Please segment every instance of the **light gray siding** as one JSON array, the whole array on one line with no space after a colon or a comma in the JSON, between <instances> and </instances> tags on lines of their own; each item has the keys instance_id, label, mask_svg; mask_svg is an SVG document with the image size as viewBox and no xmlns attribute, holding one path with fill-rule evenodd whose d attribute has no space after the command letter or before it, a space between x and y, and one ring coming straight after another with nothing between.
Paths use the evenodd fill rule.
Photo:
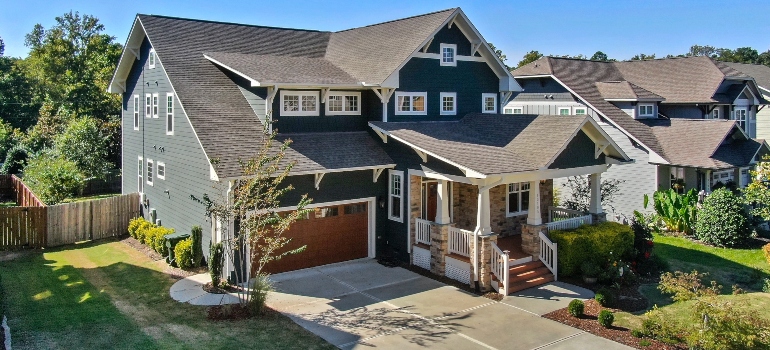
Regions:
<instances>
[{"instance_id":1,"label":"light gray siding","mask_svg":"<svg viewBox=\"0 0 770 350\"><path fill-rule=\"evenodd\" d=\"M241 86L238 87L255 113L264 126L265 121L265 117L267 112L265 99L264 94L261 96L254 92L258 89L247 89ZM260 90L265 90L264 88Z\"/></svg>"},{"instance_id":2,"label":"light gray siding","mask_svg":"<svg viewBox=\"0 0 770 350\"><path fill-rule=\"evenodd\" d=\"M135 62L127 82L127 91L123 96L123 193L138 192L138 156L143 158L142 176L144 192L149 201L149 207L143 207L143 215L149 219L149 210L154 208L163 226L173 228L178 232L188 232L193 225L199 225L203 228L204 250L208 255L208 246L211 235L211 226L206 217L204 207L191 199L191 195L201 197L205 192L213 196L213 182L209 180L210 176L208 160L176 96L174 96L174 135L166 135L166 94L174 92L161 63L157 62L155 68L149 69L147 58L150 48L146 39L141 48L141 59ZM159 93L159 109L158 118L145 117L145 94ZM133 129L133 95L140 95L140 130ZM147 184L147 159L153 159L153 185ZM165 163L166 172L165 180L157 178L157 166L159 161Z\"/></svg>"},{"instance_id":3,"label":"light gray siding","mask_svg":"<svg viewBox=\"0 0 770 350\"><path fill-rule=\"evenodd\" d=\"M770 140L770 105L766 105L756 113L756 138L766 140ZM770 100L770 94L764 95L765 100Z\"/></svg>"}]
</instances>

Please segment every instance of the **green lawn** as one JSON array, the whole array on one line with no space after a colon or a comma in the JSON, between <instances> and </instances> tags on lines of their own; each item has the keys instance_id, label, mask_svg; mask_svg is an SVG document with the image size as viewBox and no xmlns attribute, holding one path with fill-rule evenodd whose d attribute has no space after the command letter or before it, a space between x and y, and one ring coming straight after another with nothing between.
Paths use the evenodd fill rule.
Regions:
<instances>
[{"instance_id":1,"label":"green lawn","mask_svg":"<svg viewBox=\"0 0 770 350\"><path fill-rule=\"evenodd\" d=\"M7 294L8 314L14 349L67 349L74 348L97 349L164 349L187 348L210 349L218 348L317 349L333 348L330 344L303 329L284 316L278 315L257 319L227 322L206 320L206 308L176 302L169 297L168 291L174 280L162 272L166 266L161 262L151 261L143 254L120 242L102 242L31 254L8 261L0 261L1 282Z\"/></svg>"},{"instance_id":2,"label":"green lawn","mask_svg":"<svg viewBox=\"0 0 770 350\"><path fill-rule=\"evenodd\" d=\"M0 208L9 207L15 207L16 205L17 204L13 201L10 201L6 202L0 202Z\"/></svg>"},{"instance_id":3,"label":"green lawn","mask_svg":"<svg viewBox=\"0 0 770 350\"><path fill-rule=\"evenodd\" d=\"M670 271L678 271L689 272L693 270L709 273L706 284L714 279L723 286L721 298L745 302L762 317L770 320L770 294L761 292L763 280L770 277L770 268L759 247L742 249L720 248L703 245L682 237L655 235L654 239L655 245L654 252L668 262ZM673 303L669 295L662 295L655 284L640 285L640 290L648 299L651 305L657 305L663 313L674 319L679 319L691 305L691 302L679 303ZM641 312L634 314L621 312L616 314L616 324L623 327L636 328L641 324ZM730 295L734 283L750 293L735 296Z\"/></svg>"}]
</instances>

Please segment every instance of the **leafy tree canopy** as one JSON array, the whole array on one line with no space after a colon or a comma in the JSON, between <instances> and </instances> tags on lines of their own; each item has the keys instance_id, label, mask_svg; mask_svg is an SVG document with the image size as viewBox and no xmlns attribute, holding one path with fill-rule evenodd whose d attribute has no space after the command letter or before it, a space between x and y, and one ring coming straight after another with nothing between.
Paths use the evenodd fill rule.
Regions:
<instances>
[{"instance_id":1,"label":"leafy tree canopy","mask_svg":"<svg viewBox=\"0 0 770 350\"><path fill-rule=\"evenodd\" d=\"M535 61L544 56L539 51L533 50L534 51L530 51L524 55L522 60L518 62L517 67L518 68Z\"/></svg>"}]
</instances>

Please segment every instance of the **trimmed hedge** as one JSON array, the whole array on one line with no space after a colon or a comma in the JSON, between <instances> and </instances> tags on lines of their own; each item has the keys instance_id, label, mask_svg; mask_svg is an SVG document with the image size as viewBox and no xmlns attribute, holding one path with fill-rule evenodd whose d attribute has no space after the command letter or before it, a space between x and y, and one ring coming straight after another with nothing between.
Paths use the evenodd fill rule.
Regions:
<instances>
[{"instance_id":1,"label":"trimmed hedge","mask_svg":"<svg viewBox=\"0 0 770 350\"><path fill-rule=\"evenodd\" d=\"M192 239L188 238L178 242L174 247L174 251L176 263L178 267L184 269L193 267L193 243Z\"/></svg>"},{"instance_id":2,"label":"trimmed hedge","mask_svg":"<svg viewBox=\"0 0 770 350\"><path fill-rule=\"evenodd\" d=\"M770 263L770 243L764 245L762 249L765 257L769 265Z\"/></svg>"},{"instance_id":3,"label":"trimmed hedge","mask_svg":"<svg viewBox=\"0 0 770 350\"><path fill-rule=\"evenodd\" d=\"M574 317L582 317L584 313L584 307L585 309L584 303L583 301L576 299L571 301L568 305L568 313Z\"/></svg>"},{"instance_id":4,"label":"trimmed hedge","mask_svg":"<svg viewBox=\"0 0 770 350\"><path fill-rule=\"evenodd\" d=\"M611 311L607 310L601 310L598 316L598 323L605 328L607 328L611 327L614 321L614 315Z\"/></svg>"},{"instance_id":5,"label":"trimmed hedge","mask_svg":"<svg viewBox=\"0 0 770 350\"><path fill-rule=\"evenodd\" d=\"M141 217L130 220L128 228L129 234L138 241L146 245L162 255L164 257L168 256L168 252L165 245L166 241L164 236L174 233L176 230L160 226L158 226L148 221Z\"/></svg>"},{"instance_id":6,"label":"trimmed hedge","mask_svg":"<svg viewBox=\"0 0 770 350\"><path fill-rule=\"evenodd\" d=\"M630 227L622 224L611 222L605 222L595 225L584 225L573 230L563 231L550 231L550 239L558 245L558 269L560 276L570 276L579 274L581 265L588 260L600 266L604 266L608 261L620 259L628 259L633 252L634 234Z\"/></svg>"}]
</instances>

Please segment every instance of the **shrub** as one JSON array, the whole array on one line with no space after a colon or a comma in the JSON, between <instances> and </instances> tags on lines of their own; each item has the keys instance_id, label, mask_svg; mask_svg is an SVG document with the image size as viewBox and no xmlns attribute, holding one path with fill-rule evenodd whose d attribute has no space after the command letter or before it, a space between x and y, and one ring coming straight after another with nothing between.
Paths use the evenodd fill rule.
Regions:
<instances>
[{"instance_id":1,"label":"shrub","mask_svg":"<svg viewBox=\"0 0 770 350\"><path fill-rule=\"evenodd\" d=\"M0 174L18 174L22 172L29 157L28 151L22 145L17 145L8 150L2 166L0 169Z\"/></svg>"},{"instance_id":2,"label":"shrub","mask_svg":"<svg viewBox=\"0 0 770 350\"><path fill-rule=\"evenodd\" d=\"M24 181L37 196L40 200L49 205L57 204L80 193L85 183L85 179L75 163L60 157L55 157L47 154L43 154L30 160L24 171L25 174Z\"/></svg>"},{"instance_id":3,"label":"shrub","mask_svg":"<svg viewBox=\"0 0 770 350\"><path fill-rule=\"evenodd\" d=\"M613 304L615 300L615 293L612 289L608 288L604 287L606 288L602 288L597 291L596 296L597 296L601 295L606 303L600 303L600 305L604 306L608 306L613 305ZM599 302L599 300L595 298L596 301Z\"/></svg>"},{"instance_id":4,"label":"shrub","mask_svg":"<svg viewBox=\"0 0 770 350\"><path fill-rule=\"evenodd\" d=\"M695 270L690 273L685 273L677 271L673 274L669 272L662 274L658 287L661 292L665 294L672 294L672 299L676 302L692 300L704 296L712 296L719 295L722 286L718 285L716 281L711 281L711 287L706 287L703 283L703 279L708 276L708 273L699 273Z\"/></svg>"},{"instance_id":5,"label":"shrub","mask_svg":"<svg viewBox=\"0 0 770 350\"><path fill-rule=\"evenodd\" d=\"M219 286L221 280L224 261L224 251L222 243L217 243L210 246L210 259L209 270L211 277L213 286Z\"/></svg>"},{"instance_id":6,"label":"shrub","mask_svg":"<svg viewBox=\"0 0 770 350\"><path fill-rule=\"evenodd\" d=\"M141 243L145 244L145 236L147 236L148 232L151 228L155 226L153 223L151 223L143 218L139 218L140 222L136 230L136 236L135 238Z\"/></svg>"},{"instance_id":7,"label":"shrub","mask_svg":"<svg viewBox=\"0 0 770 350\"><path fill-rule=\"evenodd\" d=\"M770 293L770 278L766 278L763 280L762 291L766 293Z\"/></svg>"},{"instance_id":8,"label":"shrub","mask_svg":"<svg viewBox=\"0 0 770 350\"><path fill-rule=\"evenodd\" d=\"M571 231L552 231L549 236L559 246L559 255L558 268L560 276L571 276L577 274L583 262L588 261L600 265L615 259L628 257L633 251L634 234L629 226L611 222L606 222L596 225L585 225Z\"/></svg>"},{"instance_id":9,"label":"shrub","mask_svg":"<svg viewBox=\"0 0 770 350\"><path fill-rule=\"evenodd\" d=\"M696 220L697 206L697 192L693 189L684 194L679 194L673 189L662 191L656 191L653 196L654 200L654 207L655 211L665 225L668 230L678 232L691 233ZM647 195L645 195L644 202L644 207L646 208L649 200Z\"/></svg>"},{"instance_id":10,"label":"shrub","mask_svg":"<svg viewBox=\"0 0 770 350\"><path fill-rule=\"evenodd\" d=\"M770 263L770 243L764 245L762 249L765 257L769 265Z\"/></svg>"},{"instance_id":11,"label":"shrub","mask_svg":"<svg viewBox=\"0 0 770 350\"><path fill-rule=\"evenodd\" d=\"M192 241L189 237L188 239L182 240L177 243L174 248L175 259L178 267L184 269L193 267L193 247L192 249L193 244Z\"/></svg>"},{"instance_id":12,"label":"shrub","mask_svg":"<svg viewBox=\"0 0 770 350\"><path fill-rule=\"evenodd\" d=\"M106 139L102 135L100 128L99 121L91 117L81 117L70 120L62 133L56 135L54 140L55 150L57 154L75 163L82 173L89 178L103 178L106 172L111 166L107 160L108 149Z\"/></svg>"},{"instance_id":13,"label":"shrub","mask_svg":"<svg viewBox=\"0 0 770 350\"><path fill-rule=\"evenodd\" d=\"M129 235L133 238L137 238L137 234L140 227L143 221L147 221L142 217L138 217L133 219L129 222L128 229L128 231Z\"/></svg>"},{"instance_id":14,"label":"shrub","mask_svg":"<svg viewBox=\"0 0 770 350\"><path fill-rule=\"evenodd\" d=\"M584 277L586 277L593 278L598 276L601 271L598 265L592 261L586 261L581 264L581 271Z\"/></svg>"},{"instance_id":15,"label":"shrub","mask_svg":"<svg viewBox=\"0 0 770 350\"><path fill-rule=\"evenodd\" d=\"M607 310L601 310L598 316L598 323L605 328L607 328L611 327L614 321L614 315L611 311Z\"/></svg>"},{"instance_id":16,"label":"shrub","mask_svg":"<svg viewBox=\"0 0 770 350\"><path fill-rule=\"evenodd\" d=\"M637 330L637 336L655 339L667 344L678 344L684 341L683 340L680 335L682 330L668 317L663 316L655 305L653 309L645 313L645 317L642 322L641 328Z\"/></svg>"},{"instance_id":17,"label":"shrub","mask_svg":"<svg viewBox=\"0 0 770 350\"><path fill-rule=\"evenodd\" d=\"M594 298L596 302L600 304L602 306L606 306L609 304L608 301L608 297L601 293L596 293Z\"/></svg>"},{"instance_id":18,"label":"shrub","mask_svg":"<svg viewBox=\"0 0 770 350\"><path fill-rule=\"evenodd\" d=\"M583 316L585 307L583 301L576 299L570 302L568 306L568 313L574 317L579 317Z\"/></svg>"},{"instance_id":19,"label":"shrub","mask_svg":"<svg viewBox=\"0 0 770 350\"><path fill-rule=\"evenodd\" d=\"M252 283L250 292L252 295L248 305L250 313L253 315L257 315L262 313L266 302L268 293L273 290L273 285L268 275L262 274L258 274L254 279Z\"/></svg>"},{"instance_id":20,"label":"shrub","mask_svg":"<svg viewBox=\"0 0 770 350\"><path fill-rule=\"evenodd\" d=\"M203 256L202 243L202 228L196 225L192 227L191 232L191 237L193 245L193 265L197 267L202 265Z\"/></svg>"},{"instance_id":21,"label":"shrub","mask_svg":"<svg viewBox=\"0 0 770 350\"><path fill-rule=\"evenodd\" d=\"M730 191L726 189L720 189L715 191L705 199L703 206L699 213L695 228L696 237L703 242L719 246L735 246L743 244L751 235L751 229L749 223L748 216L740 199Z\"/></svg>"},{"instance_id":22,"label":"shrub","mask_svg":"<svg viewBox=\"0 0 770 350\"><path fill-rule=\"evenodd\" d=\"M698 300L692 307L689 321L690 329L686 329L686 342L691 349L767 349L770 345L770 322L758 316L756 312L746 303L712 297L706 297Z\"/></svg>"}]
</instances>

